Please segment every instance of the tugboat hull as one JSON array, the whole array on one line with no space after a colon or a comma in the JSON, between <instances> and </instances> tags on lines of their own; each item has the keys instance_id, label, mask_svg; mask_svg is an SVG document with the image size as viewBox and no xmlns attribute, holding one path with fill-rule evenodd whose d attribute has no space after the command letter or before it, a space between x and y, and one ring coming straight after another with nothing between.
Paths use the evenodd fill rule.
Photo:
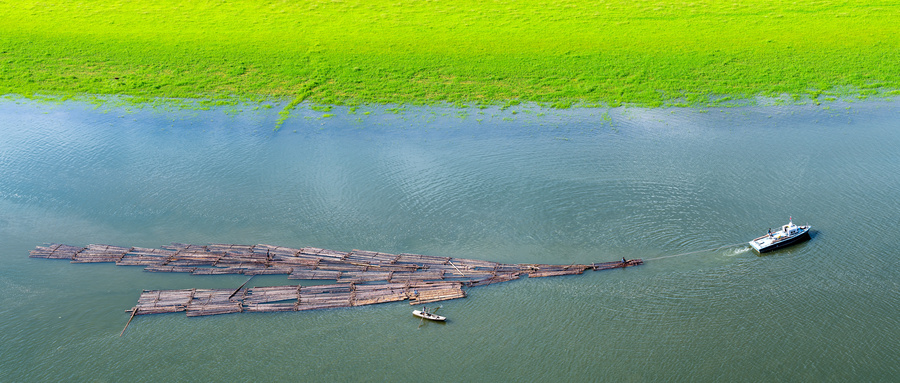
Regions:
<instances>
[{"instance_id":1,"label":"tugboat hull","mask_svg":"<svg viewBox=\"0 0 900 383\"><path fill-rule=\"evenodd\" d=\"M808 225L800 226L794 225L791 217L788 224L782 226L780 230L773 232L769 230L768 234L757 238L748 243L759 253L764 253L772 251L796 244L810 239L809 231L812 227Z\"/></svg>"},{"instance_id":2,"label":"tugboat hull","mask_svg":"<svg viewBox=\"0 0 900 383\"><path fill-rule=\"evenodd\" d=\"M809 240L811 238L808 229L801 234L791 238L771 244L767 246L754 246L754 242L751 242L751 244L758 253L766 253L793 245L799 243Z\"/></svg>"}]
</instances>

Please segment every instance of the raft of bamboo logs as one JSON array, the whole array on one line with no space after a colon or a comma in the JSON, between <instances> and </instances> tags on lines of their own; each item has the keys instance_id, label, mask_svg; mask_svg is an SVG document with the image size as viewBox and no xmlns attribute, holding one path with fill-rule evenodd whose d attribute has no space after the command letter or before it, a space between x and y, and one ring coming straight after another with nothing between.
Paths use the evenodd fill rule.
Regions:
<instances>
[{"instance_id":1,"label":"raft of bamboo logs","mask_svg":"<svg viewBox=\"0 0 900 383\"><path fill-rule=\"evenodd\" d=\"M74 263L114 262L118 265L138 265L150 272L180 272L198 275L229 274L259 275L264 274L281 274L298 280L332 280L334 284L310 286L242 287L234 289L143 290L136 306L129 310L133 315L184 312L189 316L199 316L243 312L265 312L294 311L357 306L408 300L411 305L423 304L466 297L463 287L486 285L513 280L525 275L531 278L581 274L585 271L621 268L643 264L640 259L582 265L506 264L480 260L412 254L394 254L356 250L346 252L310 247L296 249L267 245L252 245L213 244L209 245L174 244L157 249L92 244L86 247L53 244L38 247L29 253L32 258L67 259Z\"/></svg>"}]
</instances>

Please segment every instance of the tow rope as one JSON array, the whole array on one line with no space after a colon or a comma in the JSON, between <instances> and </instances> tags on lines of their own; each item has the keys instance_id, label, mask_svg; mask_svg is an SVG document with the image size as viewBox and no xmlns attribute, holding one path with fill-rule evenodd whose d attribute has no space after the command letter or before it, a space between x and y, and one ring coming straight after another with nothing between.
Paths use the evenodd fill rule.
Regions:
<instances>
[{"instance_id":1,"label":"tow rope","mask_svg":"<svg viewBox=\"0 0 900 383\"><path fill-rule=\"evenodd\" d=\"M662 256L653 258L645 259L647 261L659 260L662 259L675 257L697 253L714 251L719 250L725 248L734 247L742 244L746 244L746 242L741 242L734 244L726 245L714 248L695 251L677 254L671 255Z\"/></svg>"}]
</instances>

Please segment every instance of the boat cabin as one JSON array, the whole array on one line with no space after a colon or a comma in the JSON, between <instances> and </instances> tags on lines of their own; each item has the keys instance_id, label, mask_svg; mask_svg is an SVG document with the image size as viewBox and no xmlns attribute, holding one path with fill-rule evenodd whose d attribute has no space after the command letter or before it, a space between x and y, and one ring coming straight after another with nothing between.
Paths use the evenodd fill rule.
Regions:
<instances>
[{"instance_id":1,"label":"boat cabin","mask_svg":"<svg viewBox=\"0 0 900 383\"><path fill-rule=\"evenodd\" d=\"M782 231L789 236L795 234L799 229L799 227L790 223L792 224L785 225L783 226Z\"/></svg>"}]
</instances>

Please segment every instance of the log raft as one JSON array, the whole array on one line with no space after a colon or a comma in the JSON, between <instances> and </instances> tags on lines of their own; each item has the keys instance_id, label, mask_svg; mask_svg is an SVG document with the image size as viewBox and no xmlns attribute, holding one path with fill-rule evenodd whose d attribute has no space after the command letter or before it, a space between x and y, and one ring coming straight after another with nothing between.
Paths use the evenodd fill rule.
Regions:
<instances>
[{"instance_id":1,"label":"log raft","mask_svg":"<svg viewBox=\"0 0 900 383\"><path fill-rule=\"evenodd\" d=\"M333 280L333 284L310 286L243 287L223 289L143 290L136 306L128 310L133 315L184 312L189 316L199 316L246 312L304 311L318 309L359 306L408 300L412 306L466 297L463 287L480 286L510 281L525 275L531 278L581 274L588 270L605 270L640 265L644 262L636 259L586 265L508 264L480 260L412 254L392 254L359 250L346 252L310 247L296 249L262 244L254 245L214 244L206 245L176 244L157 249L92 244L84 247L55 244L40 246L30 252L31 258L67 259L74 263L90 263L113 262L117 265L142 266L149 272L180 272L198 275L233 274L247 275L274 274L287 275L289 279L316 280Z\"/></svg>"}]
</instances>

